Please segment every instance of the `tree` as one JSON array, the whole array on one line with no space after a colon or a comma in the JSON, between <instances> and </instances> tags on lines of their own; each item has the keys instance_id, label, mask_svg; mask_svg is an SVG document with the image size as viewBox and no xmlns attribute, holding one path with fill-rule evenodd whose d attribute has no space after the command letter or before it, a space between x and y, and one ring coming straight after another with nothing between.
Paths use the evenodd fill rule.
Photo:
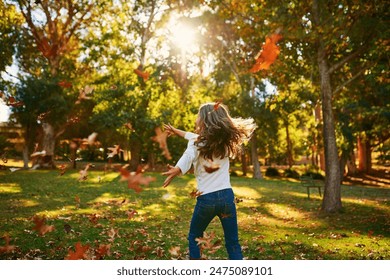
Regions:
<instances>
[{"instance_id":1,"label":"tree","mask_svg":"<svg viewBox=\"0 0 390 280\"><path fill-rule=\"evenodd\" d=\"M92 9L97 3L94 4L90 1L79 0L79 1L70 0L62 1L46 1L48 0L36 1L32 5L30 1L21 0L17 1L20 10L23 15L28 27L28 32L37 48L46 60L47 68L42 70L47 71L51 80L57 80L57 82L61 82L60 78L64 76L62 72L68 73L67 77L69 77L69 69L66 69L67 57L75 59L75 51L78 47L77 39L79 30L83 29L85 24L93 17ZM42 129L43 133L42 142L42 150L46 151L45 161L40 163L49 166L54 166L53 159L56 139L61 133L61 131L54 131L60 127L56 124L57 118L42 119ZM58 92L53 93L49 92L45 98L49 100L54 98ZM37 21L34 17L37 12L41 12L42 21ZM63 83L69 84L69 81Z\"/></svg>"}]
</instances>

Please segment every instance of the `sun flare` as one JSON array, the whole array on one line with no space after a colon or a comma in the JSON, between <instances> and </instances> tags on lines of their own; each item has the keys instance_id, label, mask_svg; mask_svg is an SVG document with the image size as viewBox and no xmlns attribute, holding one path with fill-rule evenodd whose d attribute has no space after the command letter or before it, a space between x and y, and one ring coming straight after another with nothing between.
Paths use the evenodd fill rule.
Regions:
<instances>
[{"instance_id":1,"label":"sun flare","mask_svg":"<svg viewBox=\"0 0 390 280\"><path fill-rule=\"evenodd\" d=\"M192 48L196 45L196 33L194 29L186 25L181 23L177 23L177 24L171 26L170 31L170 36L172 41L176 46L182 50L188 50Z\"/></svg>"}]
</instances>

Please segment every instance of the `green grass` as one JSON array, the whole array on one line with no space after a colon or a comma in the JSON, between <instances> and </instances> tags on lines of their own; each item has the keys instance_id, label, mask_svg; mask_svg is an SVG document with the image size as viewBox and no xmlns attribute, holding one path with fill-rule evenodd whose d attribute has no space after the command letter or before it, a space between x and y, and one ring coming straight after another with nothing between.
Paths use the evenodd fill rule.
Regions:
<instances>
[{"instance_id":1,"label":"green grass","mask_svg":"<svg viewBox=\"0 0 390 280\"><path fill-rule=\"evenodd\" d=\"M195 200L188 195L195 188L195 181L193 175L186 175L174 180L170 187L165 189L161 187L164 178L159 173L146 173L158 179L139 193L127 188L126 182L121 182L117 172L90 171L87 181L78 182L78 171L69 171L60 177L58 171L29 170L21 170L14 172L0 170L0 237L6 235L10 237L9 245L15 245L14 251L0 253L0 259L64 259L77 242L90 247L87 256L94 258L96 249L101 245L109 245L109 253L103 255L103 259L187 259L188 254L186 237ZM390 259L390 189L385 187L353 186L342 186L343 213L330 216L323 216L318 213L322 198L312 189L311 200L307 198L306 190L298 182L283 180L257 180L241 177L232 177L232 183L236 196L243 201L237 203L240 239L245 258L250 259ZM34 224L32 220L34 216L46 216L46 225L53 225L56 229L41 236L33 229ZM208 233L215 233L214 244L223 244L223 233L218 219L214 219L207 229ZM208 259L226 259L226 249L222 245L217 251L203 250L204 257ZM135 209L139 213L129 220L127 212ZM0 247L6 247L6 238L0 240ZM179 246L178 254L173 253L171 249ZM98 217L94 222L93 216Z\"/></svg>"}]
</instances>

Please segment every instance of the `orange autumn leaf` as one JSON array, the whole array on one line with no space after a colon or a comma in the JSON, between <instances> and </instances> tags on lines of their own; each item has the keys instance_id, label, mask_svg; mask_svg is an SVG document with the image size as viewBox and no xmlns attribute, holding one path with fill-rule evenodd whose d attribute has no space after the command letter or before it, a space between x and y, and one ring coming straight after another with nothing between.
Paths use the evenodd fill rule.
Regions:
<instances>
[{"instance_id":1,"label":"orange autumn leaf","mask_svg":"<svg viewBox=\"0 0 390 280\"><path fill-rule=\"evenodd\" d=\"M134 69L134 73L135 73L145 81L149 79L150 74L148 72L144 71L140 70L142 69L136 68L138 69Z\"/></svg>"},{"instance_id":2,"label":"orange autumn leaf","mask_svg":"<svg viewBox=\"0 0 390 280\"><path fill-rule=\"evenodd\" d=\"M101 260L104 256L108 255L108 257L111 253L110 252L111 245L109 244L99 244L98 248L95 249L95 259Z\"/></svg>"},{"instance_id":3,"label":"orange autumn leaf","mask_svg":"<svg viewBox=\"0 0 390 280\"><path fill-rule=\"evenodd\" d=\"M78 98L76 102L75 103L75 104L79 104L82 100L90 99L92 98L88 95L91 94L93 92L94 88L88 85L87 85L83 88L85 89L80 89Z\"/></svg>"},{"instance_id":4,"label":"orange autumn leaf","mask_svg":"<svg viewBox=\"0 0 390 280\"><path fill-rule=\"evenodd\" d=\"M46 219L45 217L39 218L38 216L34 216L33 219L33 223L34 221L35 225L33 228L33 230L36 230L40 236L42 236L49 232L53 231L55 229L53 225L49 225L51 226L45 224Z\"/></svg>"},{"instance_id":5,"label":"orange autumn leaf","mask_svg":"<svg viewBox=\"0 0 390 280\"><path fill-rule=\"evenodd\" d=\"M220 169L220 164L217 164L210 160L209 159L209 164L205 165L204 166L205 171L208 173L212 173Z\"/></svg>"},{"instance_id":6,"label":"orange autumn leaf","mask_svg":"<svg viewBox=\"0 0 390 280\"><path fill-rule=\"evenodd\" d=\"M258 53L256 57L256 61L252 68L248 71L254 73L259 72L257 71L269 69L270 66L274 63L280 52L279 47L275 44L283 37L279 34L276 33L266 38L266 41L262 48L262 50Z\"/></svg>"},{"instance_id":7,"label":"orange autumn leaf","mask_svg":"<svg viewBox=\"0 0 390 280\"><path fill-rule=\"evenodd\" d=\"M7 105L9 106L16 107L20 107L24 105L24 102L22 101L16 101L16 99L15 98L11 96L11 97L8 98Z\"/></svg>"},{"instance_id":8,"label":"orange autumn leaf","mask_svg":"<svg viewBox=\"0 0 390 280\"><path fill-rule=\"evenodd\" d=\"M89 168L94 166L93 164L89 163L88 163L83 170L80 170L79 173L80 175L78 179L79 181L83 181L87 180L88 174L88 170Z\"/></svg>"},{"instance_id":9,"label":"orange autumn leaf","mask_svg":"<svg viewBox=\"0 0 390 280\"><path fill-rule=\"evenodd\" d=\"M123 152L123 151L120 147L120 145L114 145L114 147L109 147L108 150L112 151L106 155L108 155L107 158L109 158L113 157L121 152Z\"/></svg>"},{"instance_id":10,"label":"orange autumn leaf","mask_svg":"<svg viewBox=\"0 0 390 280\"><path fill-rule=\"evenodd\" d=\"M66 88L68 88L72 87L72 83L64 80L57 83L60 87Z\"/></svg>"},{"instance_id":11,"label":"orange autumn leaf","mask_svg":"<svg viewBox=\"0 0 390 280\"><path fill-rule=\"evenodd\" d=\"M190 197L192 198L196 198L201 195L202 195L203 192L197 191L198 190L194 190L190 193Z\"/></svg>"},{"instance_id":12,"label":"orange autumn leaf","mask_svg":"<svg viewBox=\"0 0 390 280\"><path fill-rule=\"evenodd\" d=\"M88 250L90 246L88 245L84 245L84 246L79 242L77 242L75 246L75 251L73 251L70 249L69 248L68 254L65 259L68 260L74 260L85 259L86 257L86 255L85 255Z\"/></svg>"},{"instance_id":13,"label":"orange autumn leaf","mask_svg":"<svg viewBox=\"0 0 390 280\"><path fill-rule=\"evenodd\" d=\"M151 137L151 139L159 144L159 148L163 151L163 156L164 154L165 158L169 160L173 158L172 157L168 149L167 141L168 133L167 131L162 131L160 127L156 127L155 130L156 136Z\"/></svg>"},{"instance_id":14,"label":"orange autumn leaf","mask_svg":"<svg viewBox=\"0 0 390 280\"><path fill-rule=\"evenodd\" d=\"M5 253L9 253L14 251L16 247L17 246L11 245L10 244L10 238L8 234L5 234L3 237L3 238L5 241L5 246L0 246L0 254Z\"/></svg>"},{"instance_id":15,"label":"orange autumn leaf","mask_svg":"<svg viewBox=\"0 0 390 280\"><path fill-rule=\"evenodd\" d=\"M148 176L149 177L144 177L142 172L140 171L139 167L137 172L132 172L128 171L125 167L121 167L120 169L121 177L121 181L127 181L128 183L128 189L132 189L138 193L142 191L142 189L140 185L150 185L148 184L152 182L157 180L155 179L157 178Z\"/></svg>"}]
</instances>

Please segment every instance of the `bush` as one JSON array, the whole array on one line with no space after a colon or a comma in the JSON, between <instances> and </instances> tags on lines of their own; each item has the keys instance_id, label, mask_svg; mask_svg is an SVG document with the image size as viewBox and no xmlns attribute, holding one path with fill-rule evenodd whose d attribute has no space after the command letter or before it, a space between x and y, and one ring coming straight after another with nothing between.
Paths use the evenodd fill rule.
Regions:
<instances>
[{"instance_id":1,"label":"bush","mask_svg":"<svg viewBox=\"0 0 390 280\"><path fill-rule=\"evenodd\" d=\"M298 172L290 168L288 170L287 168L284 172L284 176L288 178L292 178L299 179L300 175Z\"/></svg>"},{"instance_id":2,"label":"bush","mask_svg":"<svg viewBox=\"0 0 390 280\"><path fill-rule=\"evenodd\" d=\"M280 176L278 169L277 169L273 167L268 167L265 173L266 176L271 177L276 177Z\"/></svg>"},{"instance_id":3,"label":"bush","mask_svg":"<svg viewBox=\"0 0 390 280\"><path fill-rule=\"evenodd\" d=\"M325 178L322 174L314 171L307 171L302 175L304 176L308 176L316 180L324 180Z\"/></svg>"}]
</instances>

